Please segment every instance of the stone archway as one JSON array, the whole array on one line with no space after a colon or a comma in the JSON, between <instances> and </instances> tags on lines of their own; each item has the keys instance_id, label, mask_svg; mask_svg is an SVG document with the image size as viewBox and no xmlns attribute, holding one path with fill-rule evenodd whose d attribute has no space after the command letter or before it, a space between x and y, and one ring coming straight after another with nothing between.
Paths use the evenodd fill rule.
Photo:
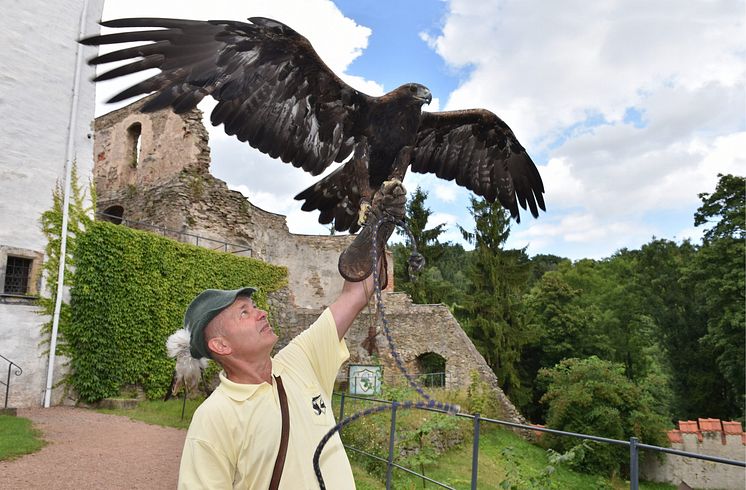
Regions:
<instances>
[{"instance_id":1,"label":"stone archway","mask_svg":"<svg viewBox=\"0 0 746 490\"><path fill-rule=\"evenodd\" d=\"M102 214L101 220L110 222L114 224L119 224L123 221L124 209L121 205L114 205L106 208Z\"/></svg>"},{"instance_id":2,"label":"stone archway","mask_svg":"<svg viewBox=\"0 0 746 490\"><path fill-rule=\"evenodd\" d=\"M434 352L426 352L417 356L416 361L420 378L425 386L432 387L446 387L446 359L442 356Z\"/></svg>"}]
</instances>

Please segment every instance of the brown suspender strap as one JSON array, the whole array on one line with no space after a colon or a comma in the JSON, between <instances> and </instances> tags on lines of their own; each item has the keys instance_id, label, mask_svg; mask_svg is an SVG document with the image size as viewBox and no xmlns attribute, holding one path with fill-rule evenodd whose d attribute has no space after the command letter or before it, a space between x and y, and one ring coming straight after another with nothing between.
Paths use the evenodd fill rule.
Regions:
<instances>
[{"instance_id":1,"label":"brown suspender strap","mask_svg":"<svg viewBox=\"0 0 746 490\"><path fill-rule=\"evenodd\" d=\"M275 376L281 409L282 421L282 430L280 443L280 447L274 467L270 484L269 489L274 490L278 489L284 466L287 450L289 434L289 414L286 394L280 376Z\"/></svg>"}]
</instances>

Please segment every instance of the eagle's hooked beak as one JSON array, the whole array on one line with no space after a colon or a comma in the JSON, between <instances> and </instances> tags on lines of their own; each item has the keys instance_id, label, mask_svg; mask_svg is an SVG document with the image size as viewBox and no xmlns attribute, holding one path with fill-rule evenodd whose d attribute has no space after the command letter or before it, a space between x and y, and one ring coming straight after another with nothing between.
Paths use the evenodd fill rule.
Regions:
<instances>
[{"instance_id":1,"label":"eagle's hooked beak","mask_svg":"<svg viewBox=\"0 0 746 490\"><path fill-rule=\"evenodd\" d=\"M423 89L423 93L419 94L419 98L424 101L425 104L430 104L432 101L432 94L429 89Z\"/></svg>"}]
</instances>

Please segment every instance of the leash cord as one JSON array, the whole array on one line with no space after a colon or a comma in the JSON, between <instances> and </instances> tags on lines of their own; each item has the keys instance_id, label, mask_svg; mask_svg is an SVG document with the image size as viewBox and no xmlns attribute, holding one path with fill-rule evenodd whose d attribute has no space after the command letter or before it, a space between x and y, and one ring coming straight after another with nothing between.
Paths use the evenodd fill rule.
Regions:
<instances>
[{"instance_id":1,"label":"leash cord","mask_svg":"<svg viewBox=\"0 0 746 490\"><path fill-rule=\"evenodd\" d=\"M319 462L321 453L326 444L332 436L343 428L359 418L388 410L396 408L410 409L414 408L423 409L438 409L453 415L457 414L460 409L459 405L439 402L427 394L414 376L407 371L394 343L385 311L380 284L380 276L378 262L377 235L380 225L385 222L394 224L402 228L409 236L413 251L409 259L409 273L412 278L424 262L421 255L417 252L416 243L409 227L402 221L385 212L373 225L372 241L373 279L377 307L387 342L398 369L403 373L409 384L425 401L394 401L389 405L385 405L374 407L357 412L345 418L338 423L323 436L316 448L313 458L314 471L319 484L320 490L326 490Z\"/></svg>"}]
</instances>

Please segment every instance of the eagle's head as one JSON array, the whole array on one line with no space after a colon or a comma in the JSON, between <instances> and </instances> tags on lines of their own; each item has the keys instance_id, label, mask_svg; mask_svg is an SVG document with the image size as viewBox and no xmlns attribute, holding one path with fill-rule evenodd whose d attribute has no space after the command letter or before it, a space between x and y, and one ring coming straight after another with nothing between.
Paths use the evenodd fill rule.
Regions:
<instances>
[{"instance_id":1,"label":"eagle's head","mask_svg":"<svg viewBox=\"0 0 746 490\"><path fill-rule=\"evenodd\" d=\"M414 100L421 105L428 104L432 102L432 92L426 87L417 83L409 83L398 87L395 91Z\"/></svg>"}]
</instances>

